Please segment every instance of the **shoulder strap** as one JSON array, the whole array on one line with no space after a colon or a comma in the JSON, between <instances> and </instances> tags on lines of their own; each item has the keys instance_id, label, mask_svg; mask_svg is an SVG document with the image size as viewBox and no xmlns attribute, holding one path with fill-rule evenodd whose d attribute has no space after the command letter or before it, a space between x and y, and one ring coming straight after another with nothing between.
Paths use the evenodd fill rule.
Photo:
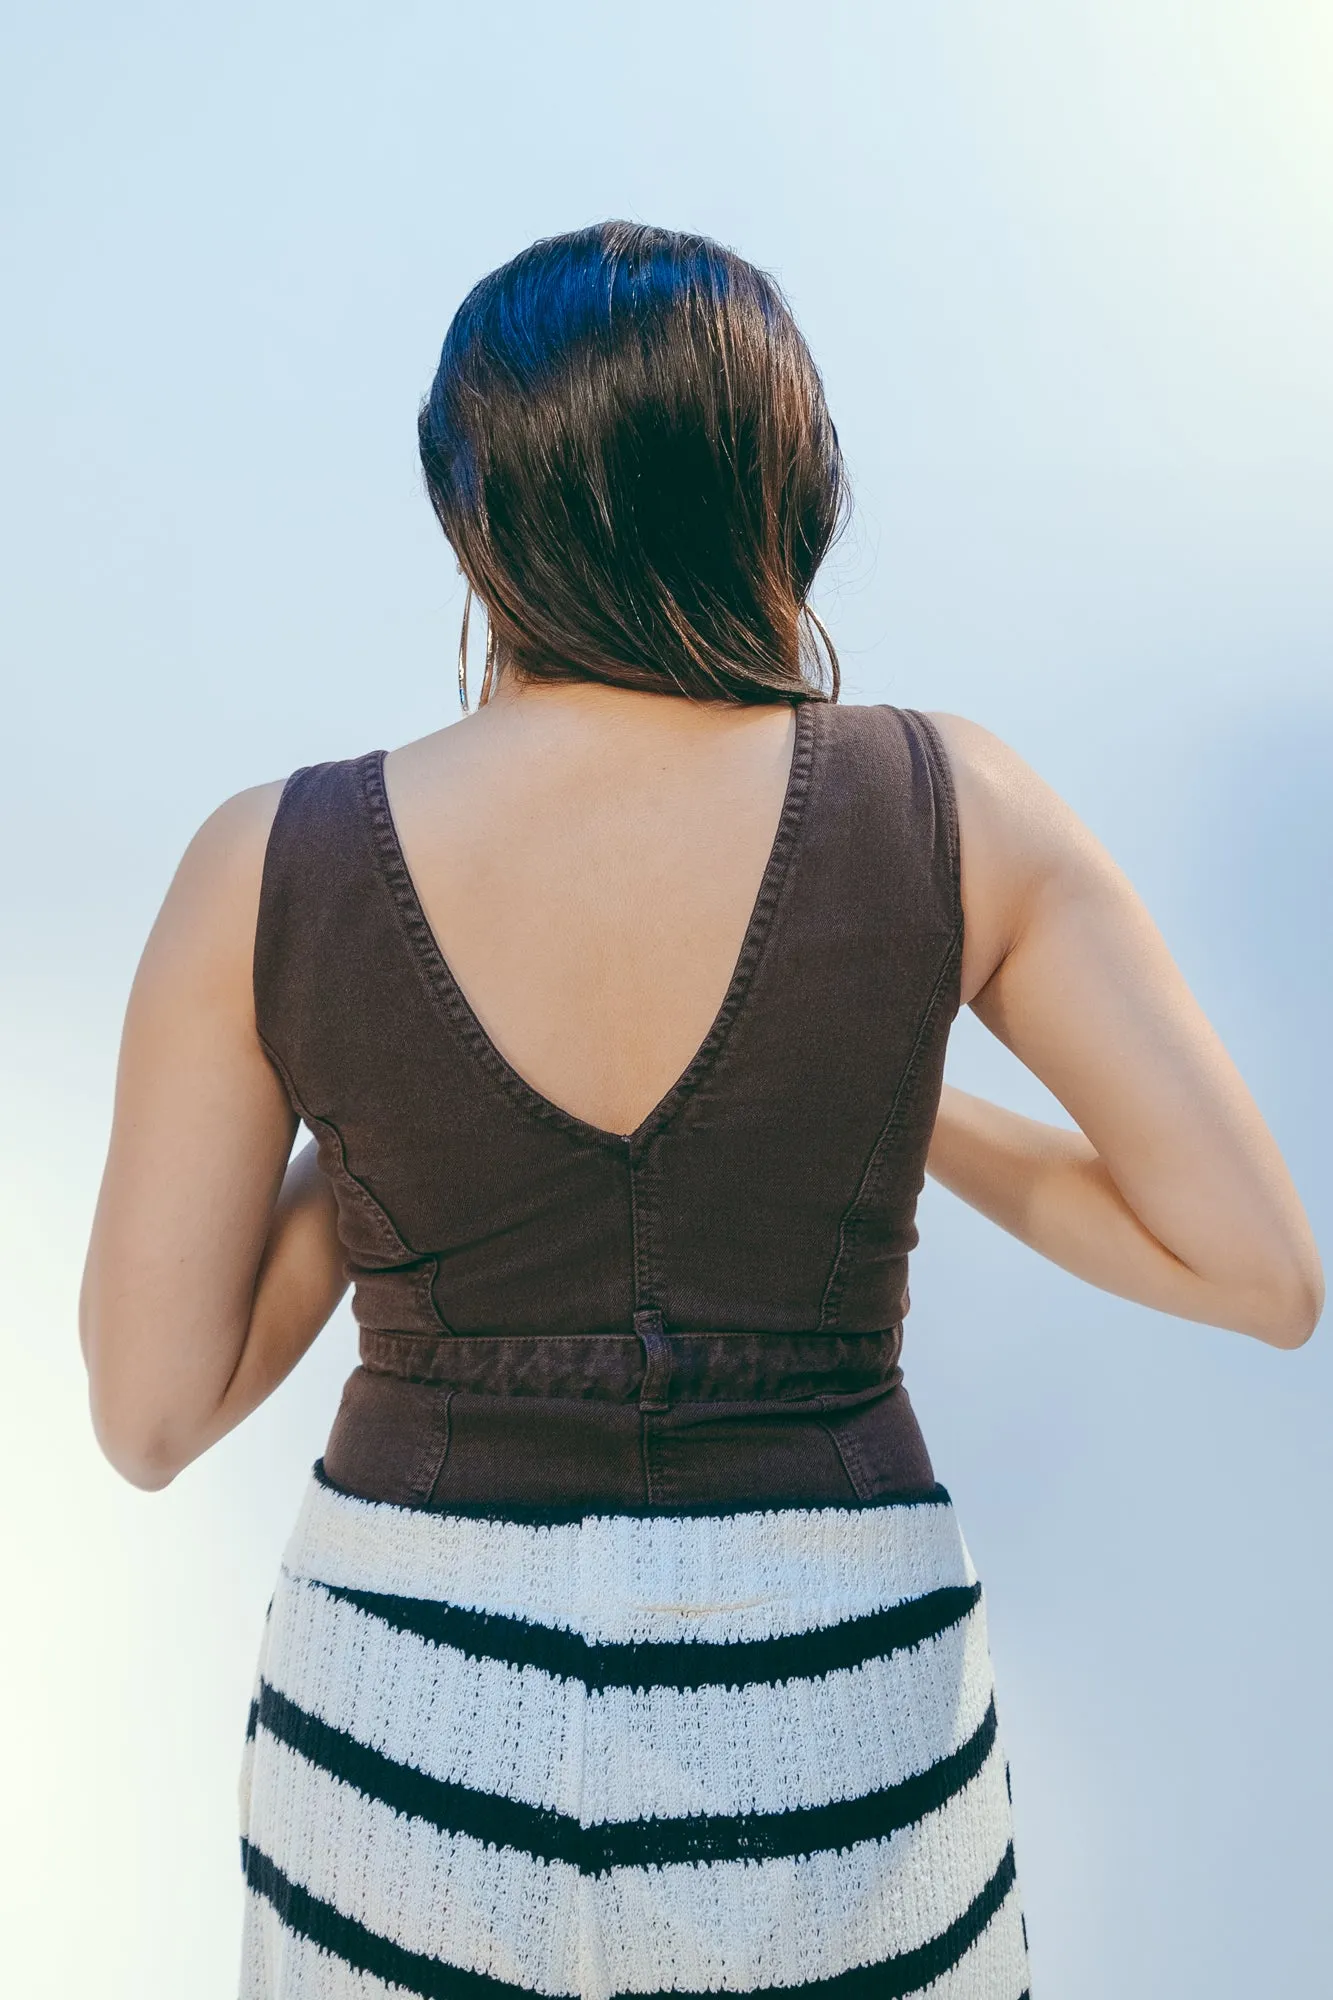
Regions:
<instances>
[{"instance_id":1,"label":"shoulder strap","mask_svg":"<svg viewBox=\"0 0 1333 2000\"><path fill-rule=\"evenodd\" d=\"M875 912L891 936L953 934L962 921L957 815L947 757L936 726L921 712L886 704L832 706L823 718L820 770L816 780L811 843L828 853L821 893Z\"/></svg>"},{"instance_id":2,"label":"shoulder strap","mask_svg":"<svg viewBox=\"0 0 1333 2000\"><path fill-rule=\"evenodd\" d=\"M899 722L910 750L912 768L911 807L919 817L923 853L929 851L931 877L954 924L962 925L960 849L956 797L947 753L937 727L926 713L910 709L889 709Z\"/></svg>"},{"instance_id":3,"label":"shoulder strap","mask_svg":"<svg viewBox=\"0 0 1333 2000\"><path fill-rule=\"evenodd\" d=\"M383 890L376 871L361 796L364 765L379 753L367 757L302 766L287 780L269 836L262 878L253 965L256 1020L261 1040L289 1084L301 1072L303 1048L309 1033L340 1006L340 995L369 942L366 934L382 916Z\"/></svg>"}]
</instances>

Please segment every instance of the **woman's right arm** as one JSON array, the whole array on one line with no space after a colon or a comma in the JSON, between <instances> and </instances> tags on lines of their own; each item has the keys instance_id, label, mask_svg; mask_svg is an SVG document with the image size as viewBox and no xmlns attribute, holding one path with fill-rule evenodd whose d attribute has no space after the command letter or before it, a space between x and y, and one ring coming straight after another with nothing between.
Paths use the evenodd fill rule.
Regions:
<instances>
[{"instance_id":1,"label":"woman's right arm","mask_svg":"<svg viewBox=\"0 0 1333 2000\"><path fill-rule=\"evenodd\" d=\"M1017 755L983 729L958 717L937 715L957 793L965 922L962 1000L1049 1089L1075 1121L1077 1132L1032 1121L946 1086L927 1163L932 1176L1043 1255L1100 1287L1180 1317L1234 1329L1279 1347L1296 1347L1310 1336L1323 1306L1323 1275L1309 1224L1272 1135L1131 885L1084 825Z\"/></svg>"}]
</instances>

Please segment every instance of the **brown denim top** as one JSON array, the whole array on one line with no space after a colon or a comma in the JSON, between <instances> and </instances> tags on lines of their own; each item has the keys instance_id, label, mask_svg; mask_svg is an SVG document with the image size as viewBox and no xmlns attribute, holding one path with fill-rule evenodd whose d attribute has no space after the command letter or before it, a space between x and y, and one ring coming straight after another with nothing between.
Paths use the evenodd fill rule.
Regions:
<instances>
[{"instance_id":1,"label":"brown denim top","mask_svg":"<svg viewBox=\"0 0 1333 2000\"><path fill-rule=\"evenodd\" d=\"M932 1476L898 1383L908 1259L950 1024L958 1007L962 927L956 818L945 752L931 723L914 710L802 702L778 829L730 985L709 1033L681 1077L631 1136L611 1135L554 1105L518 1075L482 1028L439 950L407 870L385 793L382 752L297 770L284 788L265 862L254 967L258 1032L334 1186L362 1352L322 1464L327 1477L367 1495L429 1505L703 1504L711 1498L861 1493ZM870 1465L855 1425L878 1410L873 1448L899 1464ZM691 1458L681 1439L703 1423L709 1444Z\"/></svg>"}]
</instances>

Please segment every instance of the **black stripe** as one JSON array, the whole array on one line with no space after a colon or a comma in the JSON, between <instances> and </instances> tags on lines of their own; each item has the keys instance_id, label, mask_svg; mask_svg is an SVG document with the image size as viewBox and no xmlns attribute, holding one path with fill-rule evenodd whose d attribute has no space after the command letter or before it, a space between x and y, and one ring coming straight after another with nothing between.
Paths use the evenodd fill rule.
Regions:
<instances>
[{"instance_id":1,"label":"black stripe","mask_svg":"<svg viewBox=\"0 0 1333 2000\"><path fill-rule=\"evenodd\" d=\"M533 1990L413 1952L369 1929L289 1880L264 1853L243 1841L242 1856L247 1883L270 1903L284 1926L357 1971L367 1973L422 2000L530 2000ZM982 1935L1016 1881L1012 1844L992 1877L962 1915L935 1938L910 1951L821 1980L752 1990L752 2000L760 1993L774 2000L906 2000L951 1970ZM615 1996L615 2000L717 2000L717 1994L692 1994L673 1989L669 1992Z\"/></svg>"},{"instance_id":2,"label":"black stripe","mask_svg":"<svg viewBox=\"0 0 1333 2000\"><path fill-rule=\"evenodd\" d=\"M565 1862L592 1876L616 1867L800 1856L888 1836L942 1807L980 1772L996 1738L994 1700L973 1735L958 1749L911 1778L846 1800L778 1812L648 1818L583 1826L573 1816L437 1778L389 1758L312 1715L264 1681L259 1695L259 1722L272 1736L341 1782L407 1816L423 1820L444 1831L519 1850L538 1860Z\"/></svg>"},{"instance_id":3,"label":"black stripe","mask_svg":"<svg viewBox=\"0 0 1333 2000\"><path fill-rule=\"evenodd\" d=\"M589 1502L565 1504L450 1501L448 1508L428 1508L390 1501L368 1499L338 1485L326 1473L322 1457L312 1464L314 1482L338 1498L405 1516L426 1515L442 1518L456 1517L521 1525L575 1525L597 1519L724 1518L758 1512L866 1512L888 1507L952 1506L951 1496L943 1485L903 1492L890 1492L866 1498L849 1495L826 1501L775 1493L759 1498L721 1503L715 1500L661 1506Z\"/></svg>"},{"instance_id":4,"label":"black stripe","mask_svg":"<svg viewBox=\"0 0 1333 2000\"><path fill-rule=\"evenodd\" d=\"M242 1861L247 1884L271 1904L284 1926L356 1971L369 1974L424 2000L526 2000L531 2000L531 1990L411 1951L372 1931L292 1881L260 1850L242 1839Z\"/></svg>"},{"instance_id":5,"label":"black stripe","mask_svg":"<svg viewBox=\"0 0 1333 2000\"><path fill-rule=\"evenodd\" d=\"M691 1690L713 1685L732 1687L814 1678L918 1645L961 1622L980 1600L981 1585L944 1587L910 1600L822 1628L778 1637L721 1643L696 1640L596 1644L573 1632L502 1614L481 1612L434 1600L385 1595L299 1579L393 1627L476 1658L518 1667L535 1667L555 1677L579 1682L591 1692L616 1688Z\"/></svg>"}]
</instances>

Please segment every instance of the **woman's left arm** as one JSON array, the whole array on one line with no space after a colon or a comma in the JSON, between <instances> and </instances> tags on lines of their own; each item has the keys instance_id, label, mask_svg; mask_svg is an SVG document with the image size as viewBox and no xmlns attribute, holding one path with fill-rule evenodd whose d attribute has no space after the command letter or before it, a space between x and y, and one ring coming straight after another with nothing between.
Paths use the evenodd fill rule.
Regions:
<instances>
[{"instance_id":1,"label":"woman's left arm","mask_svg":"<svg viewBox=\"0 0 1333 2000\"><path fill-rule=\"evenodd\" d=\"M290 1371L327 1321L346 1287L331 1191L309 1147L288 1164L297 1121L256 1030L251 974L264 852L282 788L279 782L239 794L214 812L189 845L149 937L133 984L122 1039L111 1140L84 1273L79 1319L94 1428L107 1459L134 1485L157 1489L254 1409Z\"/></svg>"}]
</instances>

